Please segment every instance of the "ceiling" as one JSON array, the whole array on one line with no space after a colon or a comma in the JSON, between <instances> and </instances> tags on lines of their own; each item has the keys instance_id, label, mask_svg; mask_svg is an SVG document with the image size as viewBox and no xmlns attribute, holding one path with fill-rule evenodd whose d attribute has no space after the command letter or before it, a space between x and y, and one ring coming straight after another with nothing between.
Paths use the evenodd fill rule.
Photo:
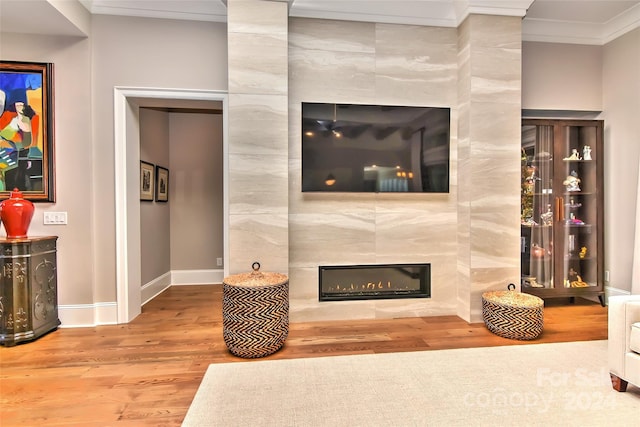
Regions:
<instances>
[{"instance_id":1,"label":"ceiling","mask_svg":"<svg viewBox=\"0 0 640 427\"><path fill-rule=\"evenodd\" d=\"M346 0L278 0L288 3L289 16L344 20L456 27L470 13L484 13L502 15L523 16L523 40L558 42L602 45L623 34L640 26L640 0L628 1L606 0ZM219 22L226 22L226 0L79 0L93 14L102 14ZM42 0L0 0L0 27L3 32L31 33L84 36L83 32L67 19L68 14L59 12L61 2Z\"/></svg>"}]
</instances>

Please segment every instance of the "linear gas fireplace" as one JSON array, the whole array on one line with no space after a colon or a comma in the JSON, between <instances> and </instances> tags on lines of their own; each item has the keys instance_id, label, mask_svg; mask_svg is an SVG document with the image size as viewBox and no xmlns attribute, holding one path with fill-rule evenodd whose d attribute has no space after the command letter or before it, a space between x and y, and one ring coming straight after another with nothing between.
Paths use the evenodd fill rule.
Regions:
<instances>
[{"instance_id":1,"label":"linear gas fireplace","mask_svg":"<svg viewBox=\"0 0 640 427\"><path fill-rule=\"evenodd\" d=\"M319 301L406 298L430 298L430 264L378 264L374 265L319 266Z\"/></svg>"}]
</instances>

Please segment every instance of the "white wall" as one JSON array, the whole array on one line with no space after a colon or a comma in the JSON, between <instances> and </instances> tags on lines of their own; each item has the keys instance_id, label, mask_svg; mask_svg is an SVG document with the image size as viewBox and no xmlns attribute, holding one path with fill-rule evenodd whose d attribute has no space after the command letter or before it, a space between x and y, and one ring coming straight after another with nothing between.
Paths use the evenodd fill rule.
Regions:
<instances>
[{"instance_id":1,"label":"white wall","mask_svg":"<svg viewBox=\"0 0 640 427\"><path fill-rule=\"evenodd\" d=\"M611 294L631 291L634 244L634 230L638 223L637 219L640 215L636 203L640 155L640 27L605 45L603 59L603 106L605 126L605 269L610 271Z\"/></svg>"},{"instance_id":2,"label":"white wall","mask_svg":"<svg viewBox=\"0 0 640 427\"><path fill-rule=\"evenodd\" d=\"M610 280L605 285L608 294L629 293L631 286L634 227L637 214L635 205L640 149L639 139L640 131L640 69L640 29L636 29L604 46L588 46L531 42L523 42L523 109L584 111L603 111L597 117L605 120L604 148L605 152L605 271L610 271Z\"/></svg>"},{"instance_id":3,"label":"white wall","mask_svg":"<svg viewBox=\"0 0 640 427\"><path fill-rule=\"evenodd\" d=\"M29 232L31 236L58 235L58 300L61 305L88 303L93 301L94 287L93 275L95 238L93 231L95 224L92 216L93 198L109 197L99 193L95 194L92 185L92 177L94 173L94 162L91 97L91 42L87 39L81 38L2 33L0 39L0 51L2 60L49 62L54 63L55 168L56 180L56 203L37 203ZM68 225L43 225L43 215L45 211L68 212ZM110 210L113 200L104 200L105 208ZM113 187L113 171L107 177Z\"/></svg>"},{"instance_id":4,"label":"white wall","mask_svg":"<svg viewBox=\"0 0 640 427\"><path fill-rule=\"evenodd\" d=\"M153 201L140 201L141 275L141 284L143 285L169 272L170 268L170 207L168 203L161 203ZM168 113L142 107L139 111L140 131L140 159L158 166L169 168L169 147L170 141Z\"/></svg>"},{"instance_id":5,"label":"white wall","mask_svg":"<svg viewBox=\"0 0 640 427\"><path fill-rule=\"evenodd\" d=\"M114 87L178 88L185 89L227 90L226 29L225 24L190 21L180 21L97 15L93 17L92 37L93 103L93 140L95 167L93 190L98 196L95 201L95 221L97 225L93 231L95 238L94 289L96 301L116 301L115 276L115 217L113 205L115 197L113 186L114 157L113 144L114 139L113 96Z\"/></svg>"},{"instance_id":6,"label":"white wall","mask_svg":"<svg viewBox=\"0 0 640 427\"><path fill-rule=\"evenodd\" d=\"M187 113L169 113L170 155L170 174L169 203L171 211L170 225L171 245L171 270L208 270L222 268L216 264L216 258L223 258L223 178L222 141L222 114Z\"/></svg>"},{"instance_id":7,"label":"white wall","mask_svg":"<svg viewBox=\"0 0 640 427\"><path fill-rule=\"evenodd\" d=\"M522 47L523 56L522 63L522 109L601 111L603 107L602 100L602 47L570 44L534 42L523 42Z\"/></svg>"}]
</instances>

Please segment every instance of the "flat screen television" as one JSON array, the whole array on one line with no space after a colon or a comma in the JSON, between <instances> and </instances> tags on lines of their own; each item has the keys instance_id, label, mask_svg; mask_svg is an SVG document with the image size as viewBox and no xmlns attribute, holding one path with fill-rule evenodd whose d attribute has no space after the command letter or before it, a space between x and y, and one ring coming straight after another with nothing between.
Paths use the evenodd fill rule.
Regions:
<instances>
[{"instance_id":1,"label":"flat screen television","mask_svg":"<svg viewBox=\"0 0 640 427\"><path fill-rule=\"evenodd\" d=\"M450 109L436 107L312 103L304 102L302 106L302 192L400 192L449 193L450 137Z\"/></svg>"}]
</instances>

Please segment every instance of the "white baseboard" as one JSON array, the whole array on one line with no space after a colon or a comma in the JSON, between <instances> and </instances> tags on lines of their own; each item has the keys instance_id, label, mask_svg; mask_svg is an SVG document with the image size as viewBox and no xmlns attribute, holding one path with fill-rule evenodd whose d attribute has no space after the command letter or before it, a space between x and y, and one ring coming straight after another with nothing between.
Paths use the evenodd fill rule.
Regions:
<instances>
[{"instance_id":1,"label":"white baseboard","mask_svg":"<svg viewBox=\"0 0 640 427\"><path fill-rule=\"evenodd\" d=\"M184 285L207 284L217 284L222 283L224 277L224 273L223 269L210 269L206 270L171 270L171 283L173 286Z\"/></svg>"},{"instance_id":2,"label":"white baseboard","mask_svg":"<svg viewBox=\"0 0 640 427\"><path fill-rule=\"evenodd\" d=\"M141 300L143 306L162 292L171 286L171 272L167 272L159 277L143 285L141 291Z\"/></svg>"},{"instance_id":3,"label":"white baseboard","mask_svg":"<svg viewBox=\"0 0 640 427\"><path fill-rule=\"evenodd\" d=\"M116 302L105 302L101 303L86 304L72 305L58 305L58 313L61 323L60 328L73 327L91 327L99 325L104 325L117 324L117 306Z\"/></svg>"},{"instance_id":4,"label":"white baseboard","mask_svg":"<svg viewBox=\"0 0 640 427\"><path fill-rule=\"evenodd\" d=\"M630 291L624 290L623 290L609 286L605 286L605 295L607 298L611 296L626 295L630 295Z\"/></svg>"}]
</instances>

